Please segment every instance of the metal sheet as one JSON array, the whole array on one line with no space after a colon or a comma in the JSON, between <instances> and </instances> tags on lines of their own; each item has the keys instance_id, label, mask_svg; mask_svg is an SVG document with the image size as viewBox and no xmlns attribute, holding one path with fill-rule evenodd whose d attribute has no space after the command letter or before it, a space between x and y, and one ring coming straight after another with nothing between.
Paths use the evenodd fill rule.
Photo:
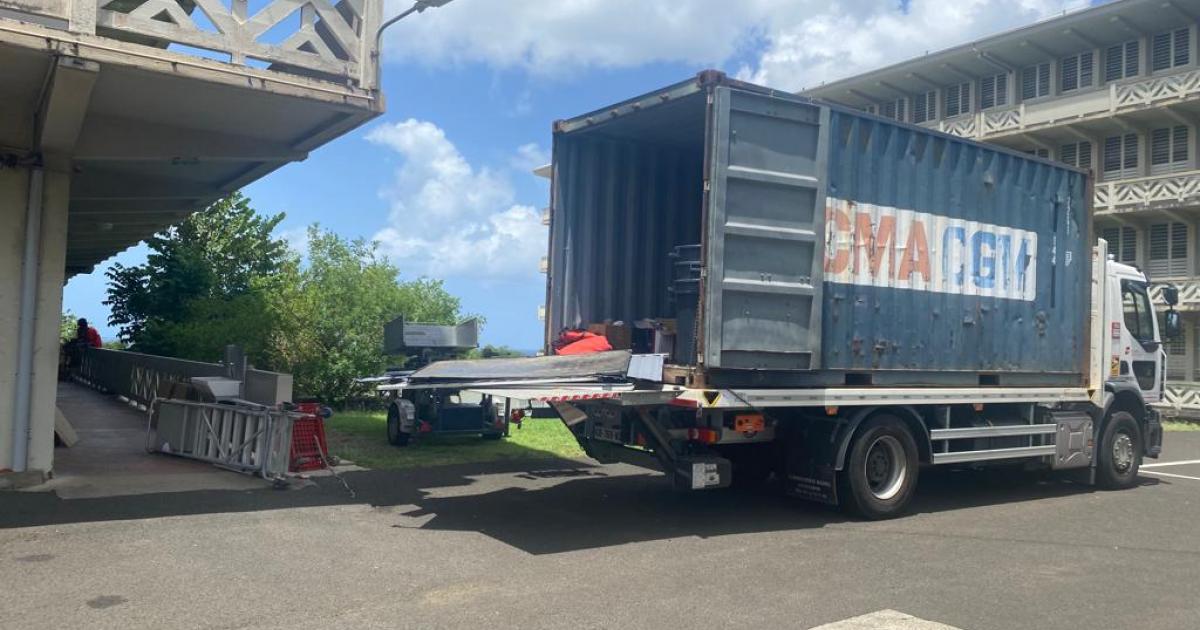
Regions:
<instances>
[{"instance_id":1,"label":"metal sheet","mask_svg":"<svg viewBox=\"0 0 1200 630\"><path fill-rule=\"evenodd\" d=\"M416 371L408 379L413 384L435 380L451 381L456 380L544 379L584 377L606 375L621 377L625 375L630 362L631 352L623 350L590 354L501 359L462 360L437 362Z\"/></svg>"}]
</instances>

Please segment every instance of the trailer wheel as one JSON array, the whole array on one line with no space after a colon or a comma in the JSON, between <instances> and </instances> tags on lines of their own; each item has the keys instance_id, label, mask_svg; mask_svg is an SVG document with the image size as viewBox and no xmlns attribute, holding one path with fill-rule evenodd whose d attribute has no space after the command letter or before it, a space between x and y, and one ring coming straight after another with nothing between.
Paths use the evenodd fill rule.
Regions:
<instances>
[{"instance_id":1,"label":"trailer wheel","mask_svg":"<svg viewBox=\"0 0 1200 630\"><path fill-rule=\"evenodd\" d=\"M851 512L870 519L885 519L899 515L906 506L916 487L919 469L919 461L916 443L907 425L897 417L879 414L863 423L851 446L844 469L839 477L839 490L842 506Z\"/></svg>"},{"instance_id":2,"label":"trailer wheel","mask_svg":"<svg viewBox=\"0 0 1200 630\"><path fill-rule=\"evenodd\" d=\"M400 411L396 404L393 404L388 406L387 423L387 438L389 443L395 446L407 446L410 440L411 434L403 431L401 425Z\"/></svg>"},{"instance_id":3,"label":"trailer wheel","mask_svg":"<svg viewBox=\"0 0 1200 630\"><path fill-rule=\"evenodd\" d=\"M1137 422L1129 412L1121 410L1113 411L1101 437L1097 459L1096 479L1100 486L1107 489L1123 489L1131 487L1136 484L1141 458L1141 435Z\"/></svg>"}]
</instances>

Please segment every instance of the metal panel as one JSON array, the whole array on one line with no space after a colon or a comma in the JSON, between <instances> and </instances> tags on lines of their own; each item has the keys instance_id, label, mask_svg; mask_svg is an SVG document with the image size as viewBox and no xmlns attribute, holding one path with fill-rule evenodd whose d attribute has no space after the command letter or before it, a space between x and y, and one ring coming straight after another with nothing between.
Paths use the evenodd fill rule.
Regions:
<instances>
[{"instance_id":1,"label":"metal panel","mask_svg":"<svg viewBox=\"0 0 1200 630\"><path fill-rule=\"evenodd\" d=\"M1056 422L1055 457L1053 464L1053 469L1064 469L1085 467L1092 463L1094 448L1092 419L1088 414L1081 412L1055 412L1053 416Z\"/></svg>"},{"instance_id":2,"label":"metal panel","mask_svg":"<svg viewBox=\"0 0 1200 630\"><path fill-rule=\"evenodd\" d=\"M947 453L933 453L932 461L935 465L1015 459L1046 456L1055 454L1055 445L1046 446L1020 447L1016 448L953 452Z\"/></svg>"},{"instance_id":3,"label":"metal panel","mask_svg":"<svg viewBox=\"0 0 1200 630\"><path fill-rule=\"evenodd\" d=\"M820 365L823 239L824 163L828 111L808 103L723 87L716 88L709 143L710 163L705 260L707 271L704 288L703 356L706 366L714 368L811 369Z\"/></svg>"},{"instance_id":4,"label":"metal panel","mask_svg":"<svg viewBox=\"0 0 1200 630\"><path fill-rule=\"evenodd\" d=\"M822 368L852 371L957 372L963 374L1038 374L1046 385L1082 385L1087 349L1090 249L1085 174L1044 160L835 107L830 122L826 275L823 315Z\"/></svg>"}]
</instances>

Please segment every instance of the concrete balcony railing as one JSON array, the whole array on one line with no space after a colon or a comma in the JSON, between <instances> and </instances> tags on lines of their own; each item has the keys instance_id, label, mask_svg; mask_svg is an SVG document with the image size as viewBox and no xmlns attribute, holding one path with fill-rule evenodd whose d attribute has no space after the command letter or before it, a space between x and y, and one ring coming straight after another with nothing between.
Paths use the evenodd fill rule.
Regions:
<instances>
[{"instance_id":1,"label":"concrete balcony railing","mask_svg":"<svg viewBox=\"0 0 1200 630\"><path fill-rule=\"evenodd\" d=\"M1008 109L994 109L927 123L924 126L962 137L983 140L1097 118L1101 118L1132 111L1200 98L1200 70L1191 70L1122 83L1112 83L1102 88L1025 103Z\"/></svg>"},{"instance_id":2,"label":"concrete balcony railing","mask_svg":"<svg viewBox=\"0 0 1200 630\"><path fill-rule=\"evenodd\" d=\"M128 44L164 49L172 53L227 62L232 65L298 75L367 90L375 87L377 57L374 37L381 20L383 0L266 0L253 14L249 14L249 0L0 0L0 30L22 32L23 23L66 33L62 39L80 38L86 44L106 40L124 50Z\"/></svg>"},{"instance_id":3,"label":"concrete balcony railing","mask_svg":"<svg viewBox=\"0 0 1200 630\"><path fill-rule=\"evenodd\" d=\"M1192 419L1200 418L1200 383L1181 381L1167 381L1164 388L1163 401L1155 405L1163 414L1169 417L1180 417Z\"/></svg>"},{"instance_id":4,"label":"concrete balcony railing","mask_svg":"<svg viewBox=\"0 0 1200 630\"><path fill-rule=\"evenodd\" d=\"M1162 298L1163 288L1167 285L1175 286L1179 292L1179 302L1177 306L1178 310L1188 312L1200 311L1200 279L1193 278L1173 279L1151 279L1155 282L1149 286L1150 297L1157 307L1167 307L1166 303Z\"/></svg>"},{"instance_id":5,"label":"concrete balcony railing","mask_svg":"<svg viewBox=\"0 0 1200 630\"><path fill-rule=\"evenodd\" d=\"M1113 214L1150 209L1167 209L1200 203L1200 171L1188 171L1188 172L1095 183L1094 210L1099 215Z\"/></svg>"}]
</instances>

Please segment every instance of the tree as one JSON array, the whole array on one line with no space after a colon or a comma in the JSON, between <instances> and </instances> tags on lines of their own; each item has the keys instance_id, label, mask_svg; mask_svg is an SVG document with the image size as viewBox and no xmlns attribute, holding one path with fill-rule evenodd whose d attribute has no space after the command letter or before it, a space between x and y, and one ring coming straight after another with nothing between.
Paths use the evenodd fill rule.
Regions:
<instances>
[{"instance_id":1,"label":"tree","mask_svg":"<svg viewBox=\"0 0 1200 630\"><path fill-rule=\"evenodd\" d=\"M503 358L524 357L529 355L525 353L504 345L497 346L489 344L477 349L475 349L468 353L468 358L480 358L484 359L495 358Z\"/></svg>"},{"instance_id":2,"label":"tree","mask_svg":"<svg viewBox=\"0 0 1200 630\"><path fill-rule=\"evenodd\" d=\"M273 276L296 258L283 239L271 236L285 215L258 216L242 193L235 193L147 241L151 252L145 264L129 267L117 264L107 274L109 281L107 305L111 308L110 324L119 326L119 338L139 352L209 361L218 360L226 344L241 344L252 362L265 360L267 332L273 327L265 293L272 289Z\"/></svg>"},{"instance_id":3,"label":"tree","mask_svg":"<svg viewBox=\"0 0 1200 630\"><path fill-rule=\"evenodd\" d=\"M77 334L77 324L78 318L69 310L61 314L60 325L60 342L68 342L74 340Z\"/></svg>"},{"instance_id":4,"label":"tree","mask_svg":"<svg viewBox=\"0 0 1200 630\"><path fill-rule=\"evenodd\" d=\"M308 261L305 267L291 260L280 273L270 308L278 322L270 341L270 361L276 368L293 374L297 392L335 405L362 391L353 379L380 373L386 368L386 358L383 354L383 327L398 315L410 320L454 325L460 318L460 301L448 293L440 281L422 279L402 283L397 280L399 270L379 254L377 244L360 239L350 241L312 225L308 232Z\"/></svg>"}]
</instances>

